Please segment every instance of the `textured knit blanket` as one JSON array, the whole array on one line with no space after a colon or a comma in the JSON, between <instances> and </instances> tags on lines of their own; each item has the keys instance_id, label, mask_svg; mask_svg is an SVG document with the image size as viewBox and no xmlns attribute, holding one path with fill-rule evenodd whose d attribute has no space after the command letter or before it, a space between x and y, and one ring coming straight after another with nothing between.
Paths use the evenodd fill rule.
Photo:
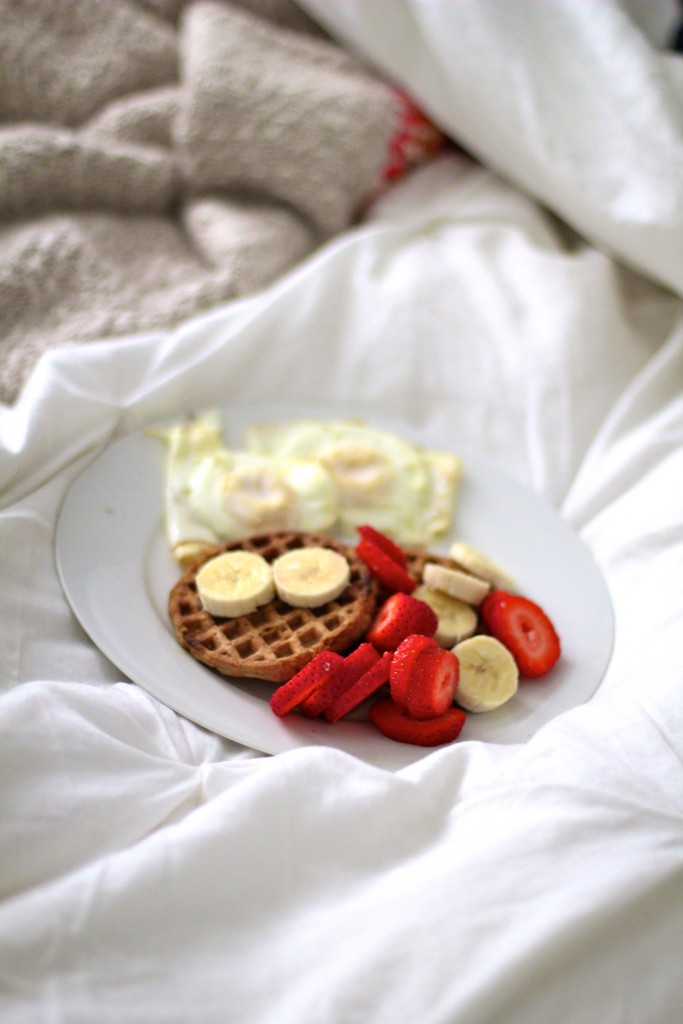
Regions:
<instances>
[{"instance_id":1,"label":"textured knit blanket","mask_svg":"<svg viewBox=\"0 0 683 1024\"><path fill-rule=\"evenodd\" d=\"M196 0L0 0L0 401L13 402L40 354L51 346L168 327L197 312L261 288L333 234L348 226L379 182L401 102L392 89L334 43L290 0Z\"/></svg>"}]
</instances>

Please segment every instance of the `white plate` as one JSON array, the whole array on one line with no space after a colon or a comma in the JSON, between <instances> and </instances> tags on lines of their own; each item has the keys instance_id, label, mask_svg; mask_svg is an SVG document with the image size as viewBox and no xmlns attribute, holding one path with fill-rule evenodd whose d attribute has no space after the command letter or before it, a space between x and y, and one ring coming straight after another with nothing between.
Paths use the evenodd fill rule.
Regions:
<instances>
[{"instance_id":1,"label":"white plate","mask_svg":"<svg viewBox=\"0 0 683 1024\"><path fill-rule=\"evenodd\" d=\"M58 571L67 598L77 618L96 645L126 675L167 706L201 726L260 751L272 754L311 744L329 745L386 768L398 768L426 755L429 750L388 741L364 720L344 721L333 726L292 714L281 720L271 713L268 702L273 686L259 681L225 680L195 660L176 643L166 612L167 594L180 574L164 539L162 494L164 451L162 443L140 431L111 445L85 469L69 490L60 512L55 544ZM524 742L540 727L559 714L589 699L601 681L611 655L614 628L612 608L606 584L583 543L546 503L476 454L463 451L464 469L456 516L457 535L488 553L517 579L521 590L543 606L556 625L563 644L563 658L545 680L522 682L515 698L497 711L481 715L470 714L459 741ZM224 411L226 438L237 447L248 424L286 418L316 411L273 406L232 408ZM443 449L444 444L401 426L377 420L377 425L388 427L412 441ZM446 551L451 537L434 549Z\"/></svg>"}]
</instances>

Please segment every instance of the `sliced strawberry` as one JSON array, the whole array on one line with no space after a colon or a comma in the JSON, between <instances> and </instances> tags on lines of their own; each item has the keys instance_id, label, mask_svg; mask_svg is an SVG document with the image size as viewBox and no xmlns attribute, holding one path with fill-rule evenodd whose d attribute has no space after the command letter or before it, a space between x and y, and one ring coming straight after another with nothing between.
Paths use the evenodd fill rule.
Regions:
<instances>
[{"instance_id":1,"label":"sliced strawberry","mask_svg":"<svg viewBox=\"0 0 683 1024\"><path fill-rule=\"evenodd\" d=\"M407 557L403 550L392 540L369 525L363 525L356 528L362 539L367 540L374 544L394 561L403 569L407 569Z\"/></svg>"},{"instance_id":2,"label":"sliced strawberry","mask_svg":"<svg viewBox=\"0 0 683 1024\"><path fill-rule=\"evenodd\" d=\"M380 659L380 654L371 643L365 642L344 658L343 664L334 672L298 706L298 710L308 717L313 718L321 714L342 693L352 685Z\"/></svg>"},{"instance_id":3,"label":"sliced strawberry","mask_svg":"<svg viewBox=\"0 0 683 1024\"><path fill-rule=\"evenodd\" d=\"M398 592L389 597L380 608L367 634L367 639L380 650L395 650L406 637L412 634L417 634L433 637L438 627L438 617L430 606L406 593Z\"/></svg>"},{"instance_id":4,"label":"sliced strawberry","mask_svg":"<svg viewBox=\"0 0 683 1024\"><path fill-rule=\"evenodd\" d=\"M377 662L347 689L343 691L325 711L325 717L333 724L349 713L366 699L374 693L389 680L391 662L393 657L392 652L385 652Z\"/></svg>"},{"instance_id":5,"label":"sliced strawberry","mask_svg":"<svg viewBox=\"0 0 683 1024\"><path fill-rule=\"evenodd\" d=\"M437 650L441 649L434 638L414 634L407 637L396 649L391 665L390 684L391 695L395 702L405 710L407 701L411 674L414 663L422 651L430 649Z\"/></svg>"},{"instance_id":6,"label":"sliced strawberry","mask_svg":"<svg viewBox=\"0 0 683 1024\"><path fill-rule=\"evenodd\" d=\"M412 578L405 569L400 565L377 544L362 536L356 548L357 554L366 564L373 575L384 589L392 593L399 592L410 593L417 587L417 581Z\"/></svg>"},{"instance_id":7,"label":"sliced strawberry","mask_svg":"<svg viewBox=\"0 0 683 1024\"><path fill-rule=\"evenodd\" d=\"M270 700L271 709L278 717L282 717L291 711L327 680L344 663L341 655L331 651L324 650L319 653L303 668L288 681L275 690Z\"/></svg>"},{"instance_id":8,"label":"sliced strawberry","mask_svg":"<svg viewBox=\"0 0 683 1024\"><path fill-rule=\"evenodd\" d=\"M407 716L391 698L379 698L370 709L370 719L385 736L396 741L410 744L430 747L450 743L458 737L466 720L466 714L462 710L451 707L438 717L422 720L418 720Z\"/></svg>"},{"instance_id":9,"label":"sliced strawberry","mask_svg":"<svg viewBox=\"0 0 683 1024\"><path fill-rule=\"evenodd\" d=\"M480 606L481 617L491 634L508 648L514 657L521 675L530 678L536 678L545 674L555 665L561 654L561 643L553 624L541 607L529 599L519 595L496 589L487 596Z\"/></svg>"},{"instance_id":10,"label":"sliced strawberry","mask_svg":"<svg viewBox=\"0 0 683 1024\"><path fill-rule=\"evenodd\" d=\"M453 702L457 688L459 677L459 664L457 656L453 652L438 647L428 648L420 652L413 662L408 683L407 695L401 709L409 716L416 719L428 719L438 717L447 711Z\"/></svg>"},{"instance_id":11,"label":"sliced strawberry","mask_svg":"<svg viewBox=\"0 0 683 1024\"><path fill-rule=\"evenodd\" d=\"M495 619L499 606L508 598L513 596L506 591L499 589L494 589L488 593L480 604L479 609L484 624L490 629L489 622Z\"/></svg>"}]
</instances>

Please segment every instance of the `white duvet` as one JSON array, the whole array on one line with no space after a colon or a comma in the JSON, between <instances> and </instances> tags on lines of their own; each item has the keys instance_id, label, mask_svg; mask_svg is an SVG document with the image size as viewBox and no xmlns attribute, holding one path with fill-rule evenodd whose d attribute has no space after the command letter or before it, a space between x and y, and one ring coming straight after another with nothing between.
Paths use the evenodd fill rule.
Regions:
<instances>
[{"instance_id":1,"label":"white duvet","mask_svg":"<svg viewBox=\"0 0 683 1024\"><path fill-rule=\"evenodd\" d=\"M174 332L51 352L41 361L16 409L0 409L0 631L0 1019L9 1022L236 1024L455 1024L675 1024L682 1000L683 863L683 58L662 49L676 12L668 3L617 5L616 0L523 2L307 0L306 7L403 85L479 160L448 153L385 196L367 223L337 239L266 293L219 310ZM460 741L393 772L323 745L267 756L202 730L125 679L80 629L61 591L53 560L54 523L70 483L113 438L189 408L272 401L356 408L360 416L383 416L490 458L556 508L588 546L610 589L616 627L613 657L594 698L544 725L525 745Z\"/></svg>"}]
</instances>

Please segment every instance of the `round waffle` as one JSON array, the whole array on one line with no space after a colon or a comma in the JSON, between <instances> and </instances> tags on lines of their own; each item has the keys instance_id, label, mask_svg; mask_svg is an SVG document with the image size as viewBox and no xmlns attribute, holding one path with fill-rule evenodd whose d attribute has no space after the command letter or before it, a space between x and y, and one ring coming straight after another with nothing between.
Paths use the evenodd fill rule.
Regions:
<instances>
[{"instance_id":1,"label":"round waffle","mask_svg":"<svg viewBox=\"0 0 683 1024\"><path fill-rule=\"evenodd\" d=\"M169 596L168 610L178 641L199 661L226 676L254 678L280 683L289 679L323 649L343 653L364 636L376 612L379 590L367 569L353 549L322 535L290 531L281 531L261 534L222 545L205 554L188 569L173 588ZM347 558L351 571L349 584L337 598L315 609L293 607L276 598L247 615L225 619L212 616L203 609L196 587L196 572L210 558L225 551L240 549L259 554L269 562L286 552L303 546L323 546L338 551Z\"/></svg>"}]
</instances>

